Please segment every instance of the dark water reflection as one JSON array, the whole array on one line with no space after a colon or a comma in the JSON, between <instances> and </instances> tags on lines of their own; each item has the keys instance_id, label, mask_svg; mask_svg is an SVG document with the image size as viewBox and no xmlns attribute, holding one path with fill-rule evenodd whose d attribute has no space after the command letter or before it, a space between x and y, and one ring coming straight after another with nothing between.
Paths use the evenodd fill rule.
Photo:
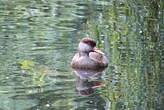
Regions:
<instances>
[{"instance_id":1,"label":"dark water reflection","mask_svg":"<svg viewBox=\"0 0 164 110\"><path fill-rule=\"evenodd\" d=\"M85 1L79 0L75 1L71 0L35 0L31 1L23 0L24 1L18 0L11 1L5 0L1 0L0 3L0 110L83 110L162 110L164 101L164 85L163 81L164 75L162 70L163 64L162 48L164 32L163 27L163 5L162 0L154 0L150 1L146 0L133 1L121 0L91 0ZM106 72L102 78L106 85L102 87L94 89L94 93L89 96L81 96L76 89L76 77L69 65L71 59L76 51L77 45L80 39L85 36L90 36L97 40L99 47L106 52L110 61L110 64Z\"/></svg>"}]
</instances>

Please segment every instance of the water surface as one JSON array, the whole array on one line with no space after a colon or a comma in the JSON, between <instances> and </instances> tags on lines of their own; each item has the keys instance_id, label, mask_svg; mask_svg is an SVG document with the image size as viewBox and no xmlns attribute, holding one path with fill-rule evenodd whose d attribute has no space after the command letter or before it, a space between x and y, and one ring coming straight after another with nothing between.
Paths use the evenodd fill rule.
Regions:
<instances>
[{"instance_id":1,"label":"water surface","mask_svg":"<svg viewBox=\"0 0 164 110\"><path fill-rule=\"evenodd\" d=\"M16 0L12 1L6 0L1 0L0 3L0 83L0 110L163 110L164 106L164 82L163 84L164 75L162 70L163 64L162 48L164 32L163 27L163 7L162 0L152 0L151 2L147 0L132 1L122 0L49 0L35 0L31 1L23 0ZM98 47L102 49L108 56L110 64L102 78L103 82L105 82L105 86L101 87L95 89L93 94L89 96L81 96L76 87L76 77L69 64L73 56L77 50L77 47L79 40L84 37L92 37L97 41Z\"/></svg>"}]
</instances>

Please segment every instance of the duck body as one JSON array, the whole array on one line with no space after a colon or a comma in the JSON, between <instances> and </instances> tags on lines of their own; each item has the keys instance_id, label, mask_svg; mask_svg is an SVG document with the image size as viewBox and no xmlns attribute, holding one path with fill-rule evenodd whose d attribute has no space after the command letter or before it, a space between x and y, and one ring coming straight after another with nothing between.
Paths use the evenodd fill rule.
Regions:
<instances>
[{"instance_id":1,"label":"duck body","mask_svg":"<svg viewBox=\"0 0 164 110\"><path fill-rule=\"evenodd\" d=\"M102 51L99 50L96 46L96 44L94 40L90 38L83 38L79 44L79 52L75 54L75 55L72 60L71 65L72 68L77 69L93 69L93 70L105 68L108 66L108 60L107 58Z\"/></svg>"}]
</instances>

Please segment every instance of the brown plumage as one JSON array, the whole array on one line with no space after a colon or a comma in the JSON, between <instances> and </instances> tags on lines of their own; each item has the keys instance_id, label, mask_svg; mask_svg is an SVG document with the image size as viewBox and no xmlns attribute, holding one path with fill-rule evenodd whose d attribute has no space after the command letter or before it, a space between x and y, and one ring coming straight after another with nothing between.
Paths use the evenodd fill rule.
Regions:
<instances>
[{"instance_id":1,"label":"brown plumage","mask_svg":"<svg viewBox=\"0 0 164 110\"><path fill-rule=\"evenodd\" d=\"M72 60L71 65L72 68L77 69L97 69L104 68L108 66L108 60L102 51L97 48L96 45L96 41L90 38L85 38L81 39L81 40L78 47L79 48L79 52L75 54L75 55Z\"/></svg>"}]
</instances>

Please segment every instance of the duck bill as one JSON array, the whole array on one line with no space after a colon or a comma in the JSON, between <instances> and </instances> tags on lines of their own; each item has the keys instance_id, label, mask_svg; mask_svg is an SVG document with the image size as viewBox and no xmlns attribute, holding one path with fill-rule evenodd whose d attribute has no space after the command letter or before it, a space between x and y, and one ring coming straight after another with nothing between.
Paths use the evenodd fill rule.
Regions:
<instances>
[{"instance_id":1,"label":"duck bill","mask_svg":"<svg viewBox=\"0 0 164 110\"><path fill-rule=\"evenodd\" d=\"M104 53L96 47L94 47L93 51L100 54L104 55Z\"/></svg>"}]
</instances>

